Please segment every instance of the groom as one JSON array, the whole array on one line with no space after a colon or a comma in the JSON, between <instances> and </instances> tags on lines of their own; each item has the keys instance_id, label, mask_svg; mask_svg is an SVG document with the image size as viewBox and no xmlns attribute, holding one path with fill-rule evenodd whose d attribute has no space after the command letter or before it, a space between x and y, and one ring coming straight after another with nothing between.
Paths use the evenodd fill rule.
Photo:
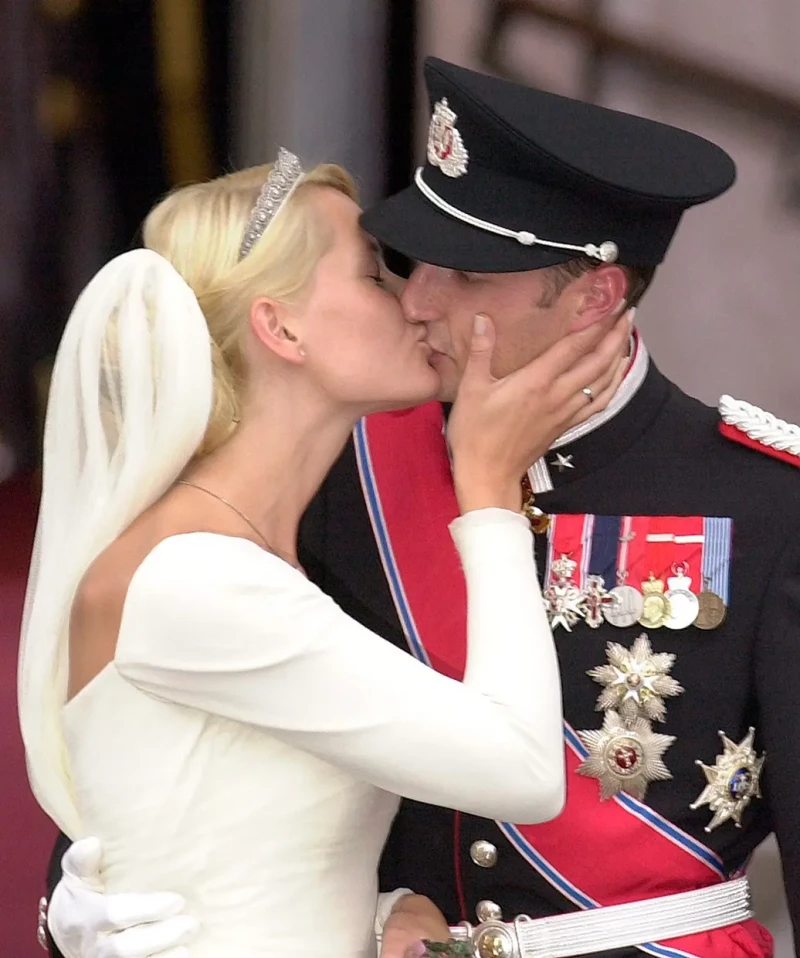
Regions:
<instances>
[{"instance_id":1,"label":"groom","mask_svg":"<svg viewBox=\"0 0 800 958\"><path fill-rule=\"evenodd\" d=\"M536 546L563 674L569 800L559 820L535 827L495 822L407 801L402 805L382 861L382 888L385 892L384 953L395 958L421 937L444 938L459 921L481 957L596 954L715 957L771 955L770 936L748 916L746 882L737 879L754 848L774 829L780 842L788 901L796 929L800 923L800 724L793 679L800 628L800 488L800 430L726 397L719 413L686 396L660 373L635 335L627 375L607 410L567 433L528 475L537 506L552 517ZM709 142L670 127L500 81L433 59L425 67L432 109L426 161L409 188L364 215L365 229L418 262L401 298L409 319L427 324L445 402L453 398L467 354L473 315L487 312L497 328L496 375L520 366L594 315L637 303L662 261L684 210L721 194L735 179L731 158ZM460 676L465 653L463 580L446 533L456 506L449 478L442 406L438 404L366 419L310 508L301 531L302 563L312 579L364 624L447 675ZM97 931L126 925L110 919L101 897L74 883L51 917L51 927L82 929L84 954L93 949ZM150 924L148 954L172 945ZM489 753L474 775L504 775ZM605 906L633 903L624 913Z\"/></svg>"}]
</instances>

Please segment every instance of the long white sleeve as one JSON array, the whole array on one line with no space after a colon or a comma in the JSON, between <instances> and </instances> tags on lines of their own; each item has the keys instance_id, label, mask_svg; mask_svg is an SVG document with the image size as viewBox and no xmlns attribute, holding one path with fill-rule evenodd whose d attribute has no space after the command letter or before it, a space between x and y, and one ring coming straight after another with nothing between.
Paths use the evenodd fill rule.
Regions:
<instances>
[{"instance_id":1,"label":"long white sleeve","mask_svg":"<svg viewBox=\"0 0 800 958\"><path fill-rule=\"evenodd\" d=\"M467 577L469 649L464 683L447 679L358 624L297 571L249 541L202 533L172 537L159 544L137 570L128 593L114 661L123 678L154 696L258 727L389 792L483 816L522 823L544 821L559 813L565 794L560 684L556 657L536 574L530 529L523 518L505 510L490 509L465 515L450 526Z\"/></svg>"}]
</instances>

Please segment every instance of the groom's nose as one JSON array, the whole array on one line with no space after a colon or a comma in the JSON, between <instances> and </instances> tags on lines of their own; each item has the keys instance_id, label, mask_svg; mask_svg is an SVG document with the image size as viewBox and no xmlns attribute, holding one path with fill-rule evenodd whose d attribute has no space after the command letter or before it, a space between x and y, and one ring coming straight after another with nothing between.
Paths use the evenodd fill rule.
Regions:
<instances>
[{"instance_id":1,"label":"groom's nose","mask_svg":"<svg viewBox=\"0 0 800 958\"><path fill-rule=\"evenodd\" d=\"M415 267L405 285L400 300L405 315L408 321L417 323L432 322L443 319L447 297L445 285L442 280L442 270L438 267L427 264L420 264Z\"/></svg>"}]
</instances>

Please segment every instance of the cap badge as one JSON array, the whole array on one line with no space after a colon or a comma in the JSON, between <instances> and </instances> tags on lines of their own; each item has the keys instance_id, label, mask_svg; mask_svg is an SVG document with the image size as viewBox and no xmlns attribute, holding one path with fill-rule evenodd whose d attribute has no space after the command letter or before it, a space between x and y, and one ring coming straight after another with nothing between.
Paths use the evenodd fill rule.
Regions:
<instances>
[{"instance_id":1,"label":"cap badge","mask_svg":"<svg viewBox=\"0 0 800 958\"><path fill-rule=\"evenodd\" d=\"M449 108L447 98L436 102L430 124L427 146L427 157L430 164L439 168L446 176L457 178L467 173L469 156L460 133L455 126L457 115Z\"/></svg>"}]
</instances>

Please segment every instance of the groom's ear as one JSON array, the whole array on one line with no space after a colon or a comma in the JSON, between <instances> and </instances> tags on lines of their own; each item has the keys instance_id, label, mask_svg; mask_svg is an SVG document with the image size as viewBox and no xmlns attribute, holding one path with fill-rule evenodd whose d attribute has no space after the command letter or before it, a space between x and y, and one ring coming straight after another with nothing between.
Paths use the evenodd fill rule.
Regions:
<instances>
[{"instance_id":1,"label":"groom's ear","mask_svg":"<svg viewBox=\"0 0 800 958\"><path fill-rule=\"evenodd\" d=\"M624 309L628 285L628 275L622 267L617 265L605 265L581 275L572 293L578 298L570 331L578 331L596 323L619 317Z\"/></svg>"}]
</instances>

